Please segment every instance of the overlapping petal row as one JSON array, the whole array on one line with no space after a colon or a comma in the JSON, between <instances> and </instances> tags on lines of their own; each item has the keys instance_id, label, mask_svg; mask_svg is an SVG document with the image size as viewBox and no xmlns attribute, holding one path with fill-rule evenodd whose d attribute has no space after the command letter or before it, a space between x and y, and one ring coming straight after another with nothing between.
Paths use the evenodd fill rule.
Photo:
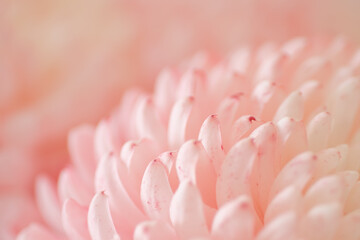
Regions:
<instances>
[{"instance_id":1,"label":"overlapping petal row","mask_svg":"<svg viewBox=\"0 0 360 240\"><path fill-rule=\"evenodd\" d=\"M96 128L86 125L73 130L69 137L69 149L73 163L62 171L56 186L47 177L39 177L36 188L37 199L45 224L35 223L22 231L18 239L93 239L97 240L124 239L254 239L258 240L287 239L360 239L360 183L359 178L360 156L360 51L343 38L314 40L297 38L282 44L267 43L257 46L244 46L223 61L216 61L205 54L199 54L179 67L164 70L159 76L153 94L131 91L126 94L120 107L108 118L100 122Z\"/></svg>"}]
</instances>

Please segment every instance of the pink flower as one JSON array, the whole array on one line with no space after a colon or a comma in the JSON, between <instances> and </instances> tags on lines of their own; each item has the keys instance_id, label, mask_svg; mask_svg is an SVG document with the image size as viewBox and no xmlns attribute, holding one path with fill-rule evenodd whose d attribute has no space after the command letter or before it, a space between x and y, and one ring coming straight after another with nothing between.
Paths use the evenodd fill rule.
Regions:
<instances>
[{"instance_id":1,"label":"pink flower","mask_svg":"<svg viewBox=\"0 0 360 240\"><path fill-rule=\"evenodd\" d=\"M55 0L48 2L41 0L24 1L20 0L0 1L0 180L0 202L13 203L9 206L1 205L9 214L0 215L0 233L19 218L23 224L17 223L11 229L12 236L30 220L21 216L33 202L31 198L33 181L38 172L45 172L53 178L68 161L68 155L66 151L66 136L70 128L84 121L93 123L112 108L126 86L137 83L147 87L152 84L152 76L160 70L164 65L173 64L198 49L208 49L213 52L222 54L231 50L242 42L258 42L264 39L283 40L293 36L323 33L326 30L345 33L358 40L359 34L353 24L358 22L357 1L294 1L247 1L231 0L224 3L217 1L202 0L194 1L169 1L159 0L147 1ZM329 20L329 15L336 19L336 24ZM7 201L19 197L24 199L17 201ZM22 204L25 198L28 204Z\"/></svg>"},{"instance_id":2,"label":"pink flower","mask_svg":"<svg viewBox=\"0 0 360 240\"><path fill-rule=\"evenodd\" d=\"M0 169L7 169L0 173L0 197L17 191L29 192L36 174L44 171L55 177L67 161L66 142L67 133L72 127L85 121L93 123L115 106L126 86L138 84L146 88L152 84L153 76L165 65L174 63L198 49L205 48L215 52L227 52L242 40L249 39L263 39L267 33L257 27L241 27L232 23L237 22L247 26L252 26L268 20L269 16L273 16L271 35L278 40L294 34L304 33L307 23L300 20L307 16L307 11L296 11L306 8L307 4L296 2L285 5L277 4L274 9L255 3L233 0L226 4L221 4L217 1L184 1L178 2L157 0L150 3L142 2L93 1L75 0L68 1L56 0L46 4L43 0L15 1L1 1L0 6L0 97ZM259 15L264 16L261 20L249 16ZM266 14L253 14L256 12L266 12ZM249 25L247 19L254 23Z\"/></svg>"},{"instance_id":3,"label":"pink flower","mask_svg":"<svg viewBox=\"0 0 360 240\"><path fill-rule=\"evenodd\" d=\"M0 2L0 36L0 76L1 80L0 95L0 163L1 169L7 169L6 173L0 175L0 191L18 188L27 189L36 173L44 170L55 176L66 162L65 137L70 128L84 121L95 122L114 105L125 86L136 83L149 86L152 81L140 81L149 78L165 65L174 63L198 49L208 49L222 54L231 50L241 42L247 41L256 42L264 39L283 40L291 37L306 34L321 33L329 29L333 32L344 32L354 37L358 35L343 15L349 16L350 22L358 22L357 5L351 1L338 7L335 1L247 1L229 0L225 5L217 1L200 0L196 2L190 1L174 1L154 0L150 2L85 1L81 0L66 1L58 0L46 3L40 0L23 1L16 0ZM23 172L18 172L17 165L25 165ZM335 16L336 24L331 23L328 16ZM21 179L11 177L19 174L23 175Z\"/></svg>"},{"instance_id":4,"label":"pink flower","mask_svg":"<svg viewBox=\"0 0 360 240\"><path fill-rule=\"evenodd\" d=\"M360 51L341 37L333 40L297 38L280 45L268 43L257 46L246 46L222 61L210 58L205 54L199 54L178 68L164 70L158 78L153 95L137 91L127 91L120 107L108 118L101 121L96 128L86 125L74 129L69 136L69 148L73 163L61 172L57 186L44 176L37 178L36 197L44 222L34 223L20 232L19 239L152 239L358 239L360 235L359 185L360 147L360 81L358 77L360 66Z\"/></svg>"}]
</instances>

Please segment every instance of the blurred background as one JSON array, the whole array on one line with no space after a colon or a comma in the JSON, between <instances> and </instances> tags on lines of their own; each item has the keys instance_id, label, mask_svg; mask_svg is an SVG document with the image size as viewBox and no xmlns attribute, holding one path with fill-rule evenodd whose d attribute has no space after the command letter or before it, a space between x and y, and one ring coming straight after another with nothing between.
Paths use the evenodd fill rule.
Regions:
<instances>
[{"instance_id":1,"label":"blurred background","mask_svg":"<svg viewBox=\"0 0 360 240\"><path fill-rule=\"evenodd\" d=\"M265 40L280 41L301 35L344 35L356 42L360 42L360 1L356 0L226 0L222 1L202 0L195 1L187 0L178 1L160 0L145 1L99 0L0 0L0 213L0 226L16 220L22 211L32 211L32 197L34 176L38 173L45 173L55 178L60 168L66 164L69 159L66 148L66 140L69 129L81 123L95 123L121 101L123 90L132 87L139 87L150 90L158 72L163 67L174 64L200 50L209 51L216 55L225 55L245 42L257 43ZM0 227L0 239L4 236L14 234L31 219L24 218L22 222L12 226L10 234ZM37 217L34 212L28 216ZM11 205L23 208L7 207Z\"/></svg>"}]
</instances>

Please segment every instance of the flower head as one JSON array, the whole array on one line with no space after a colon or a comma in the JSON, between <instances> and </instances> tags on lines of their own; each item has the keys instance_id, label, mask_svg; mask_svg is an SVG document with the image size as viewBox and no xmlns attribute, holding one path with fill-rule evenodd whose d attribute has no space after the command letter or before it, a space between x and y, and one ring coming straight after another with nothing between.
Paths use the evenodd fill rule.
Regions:
<instances>
[{"instance_id":1,"label":"flower head","mask_svg":"<svg viewBox=\"0 0 360 240\"><path fill-rule=\"evenodd\" d=\"M71 239L230 239L356 239L360 237L359 224L360 214L359 207L360 187L358 179L360 163L360 93L360 52L344 39L320 40L297 38L280 45L269 43L258 46L246 46L222 61L217 61L204 54L197 55L180 67L165 70L160 74L153 95L134 90L126 93L120 107L109 117L100 122L96 128L87 125L76 128L69 134L69 149L73 163L62 171L56 187L45 176L38 179L36 189L37 201L46 226L35 223L22 231L18 239L61 239L66 236Z\"/></svg>"}]
</instances>

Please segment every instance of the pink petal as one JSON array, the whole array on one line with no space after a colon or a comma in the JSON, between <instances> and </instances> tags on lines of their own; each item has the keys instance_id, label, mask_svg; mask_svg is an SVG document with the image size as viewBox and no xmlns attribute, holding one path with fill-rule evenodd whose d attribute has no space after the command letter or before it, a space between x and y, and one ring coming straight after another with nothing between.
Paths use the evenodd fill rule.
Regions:
<instances>
[{"instance_id":1,"label":"pink petal","mask_svg":"<svg viewBox=\"0 0 360 240\"><path fill-rule=\"evenodd\" d=\"M170 185L168 181L168 175L166 170L163 164L158 160L153 160L148 166L145 172L142 180L141 191L141 199L145 210L149 216L153 219L160 219L165 221L169 221L169 208L171 199L173 194Z\"/></svg>"},{"instance_id":2,"label":"pink petal","mask_svg":"<svg viewBox=\"0 0 360 240\"><path fill-rule=\"evenodd\" d=\"M220 104L217 111L220 124L220 127L222 136L223 144L225 151L226 151L230 148L232 143L230 140L231 134L232 134L231 130L233 122L243 110L244 109L240 109L240 107L241 103L245 101L245 98L243 93L240 93L233 95L224 99Z\"/></svg>"},{"instance_id":3,"label":"pink petal","mask_svg":"<svg viewBox=\"0 0 360 240\"><path fill-rule=\"evenodd\" d=\"M29 226L21 231L17 237L16 239L19 240L57 240L62 239L55 236L50 232L39 224L34 223Z\"/></svg>"},{"instance_id":4,"label":"pink petal","mask_svg":"<svg viewBox=\"0 0 360 240\"><path fill-rule=\"evenodd\" d=\"M274 120L276 122L285 117L293 118L294 120L298 121L302 120L304 112L304 102L303 97L301 92L297 91L296 91L292 93L282 102L282 103L279 107L275 115Z\"/></svg>"},{"instance_id":5,"label":"pink petal","mask_svg":"<svg viewBox=\"0 0 360 240\"><path fill-rule=\"evenodd\" d=\"M169 121L168 130L168 141L170 149L176 149L180 147L182 143L184 143L185 140L187 123L194 103L194 98L192 97L188 97L183 99L179 99L174 105L171 112Z\"/></svg>"},{"instance_id":6,"label":"pink petal","mask_svg":"<svg viewBox=\"0 0 360 240\"><path fill-rule=\"evenodd\" d=\"M277 123L280 143L281 158L280 161L280 169L289 161L297 155L307 150L308 146L305 128L302 122L296 121L291 118L286 117L282 119Z\"/></svg>"},{"instance_id":7,"label":"pink petal","mask_svg":"<svg viewBox=\"0 0 360 240\"><path fill-rule=\"evenodd\" d=\"M302 199L302 195L301 191L294 186L290 186L284 189L275 196L269 204L267 208L265 213L264 220L265 224L269 223L271 221L282 214L284 214L288 212L295 212L300 213L302 209L301 210Z\"/></svg>"},{"instance_id":8,"label":"pink petal","mask_svg":"<svg viewBox=\"0 0 360 240\"><path fill-rule=\"evenodd\" d=\"M294 74L294 78L293 82L295 87L299 86L302 83L310 79L316 79L320 81L323 81L324 79L328 79L329 75L330 73L331 75L331 66L329 62L323 57L315 56L317 57L310 57L300 64Z\"/></svg>"},{"instance_id":9,"label":"pink petal","mask_svg":"<svg viewBox=\"0 0 360 240\"><path fill-rule=\"evenodd\" d=\"M167 168L168 176L169 174L168 180L173 191L175 191L177 188L179 184L179 181L176 170L176 162L177 154L174 152L165 152L161 154L160 154L158 158L165 166Z\"/></svg>"},{"instance_id":10,"label":"pink petal","mask_svg":"<svg viewBox=\"0 0 360 240\"><path fill-rule=\"evenodd\" d=\"M347 215L341 219L340 225L336 235L336 239L356 240L360 239L360 227L359 229L360 222L360 209L357 210Z\"/></svg>"},{"instance_id":11,"label":"pink petal","mask_svg":"<svg viewBox=\"0 0 360 240\"><path fill-rule=\"evenodd\" d=\"M225 159L223 164L217 181L216 188L216 192L217 202L219 206L243 194L250 194L250 176L254 162L257 156L257 149L253 140L249 138L247 138L240 141L231 148Z\"/></svg>"},{"instance_id":12,"label":"pink petal","mask_svg":"<svg viewBox=\"0 0 360 240\"><path fill-rule=\"evenodd\" d=\"M229 68L234 71L241 74L245 74L250 64L250 62L251 52L249 47L242 47L233 54L232 55L229 64Z\"/></svg>"},{"instance_id":13,"label":"pink petal","mask_svg":"<svg viewBox=\"0 0 360 240\"><path fill-rule=\"evenodd\" d=\"M156 109L151 99L149 98L144 98L138 106L137 111L136 123L138 134L140 138L146 138L154 140L157 144L163 148L166 147L166 134L164 126L160 121L157 115Z\"/></svg>"},{"instance_id":14,"label":"pink petal","mask_svg":"<svg viewBox=\"0 0 360 240\"><path fill-rule=\"evenodd\" d=\"M293 239L297 239L297 229L298 219L297 215L293 212L289 212L278 217L265 226L264 227L261 231L256 238L256 240L278 240Z\"/></svg>"},{"instance_id":15,"label":"pink petal","mask_svg":"<svg viewBox=\"0 0 360 240\"><path fill-rule=\"evenodd\" d=\"M218 119L216 115L210 115L204 122L200 130L198 139L201 141L206 151L210 157L214 165L215 169L215 170L218 174L223 160L225 156L223 151L220 127L220 124Z\"/></svg>"},{"instance_id":16,"label":"pink petal","mask_svg":"<svg viewBox=\"0 0 360 240\"><path fill-rule=\"evenodd\" d=\"M170 173L174 166L175 167L176 156L177 156L176 152L164 152L159 155L158 158L166 168L168 174L170 174Z\"/></svg>"},{"instance_id":17,"label":"pink petal","mask_svg":"<svg viewBox=\"0 0 360 240\"><path fill-rule=\"evenodd\" d=\"M242 116L234 122L234 123L231 130L231 144L235 144L243 138L248 136L253 130L260 126L261 122L253 116L251 115L244 115L246 116Z\"/></svg>"},{"instance_id":18,"label":"pink petal","mask_svg":"<svg viewBox=\"0 0 360 240\"><path fill-rule=\"evenodd\" d=\"M179 187L175 193L171 202L170 209L170 218L173 225L178 235L182 239L186 239L198 237L204 237L208 236L209 232L208 231L204 214L204 206L201 197L200 193L194 184L189 181L184 181L180 183Z\"/></svg>"},{"instance_id":19,"label":"pink petal","mask_svg":"<svg viewBox=\"0 0 360 240\"><path fill-rule=\"evenodd\" d=\"M333 118L332 126L332 130L330 138L330 145L334 146L345 141L349 135L351 129L354 123L355 116L359 108L360 98L360 80L357 78L352 78L345 81L338 87L336 92L332 99L333 102L329 109L332 114Z\"/></svg>"},{"instance_id":20,"label":"pink petal","mask_svg":"<svg viewBox=\"0 0 360 240\"><path fill-rule=\"evenodd\" d=\"M63 205L62 212L62 223L65 231L68 237L72 239L85 240L90 238L87 222L87 216L88 212L87 211L88 209L79 205L77 202L71 199L66 199Z\"/></svg>"},{"instance_id":21,"label":"pink petal","mask_svg":"<svg viewBox=\"0 0 360 240\"><path fill-rule=\"evenodd\" d=\"M110 130L108 125L106 121L102 120L98 125L95 132L94 142L95 148L96 157L97 161L98 161L104 156L115 150L111 138Z\"/></svg>"},{"instance_id":22,"label":"pink petal","mask_svg":"<svg viewBox=\"0 0 360 240\"><path fill-rule=\"evenodd\" d=\"M279 163L276 155L278 137L276 128L273 123L269 122L262 125L253 131L249 138L253 138L256 146L258 149L258 156L256 159L252 168L253 170L251 176L251 190L253 195L256 208L263 214L267 203L271 187L275 179L275 175L279 168Z\"/></svg>"},{"instance_id":23,"label":"pink petal","mask_svg":"<svg viewBox=\"0 0 360 240\"><path fill-rule=\"evenodd\" d=\"M61 171L58 181L58 194L60 199L62 203L68 198L71 198L75 200L79 203L83 205L88 205L90 202L92 198L93 192L93 190L86 185L83 181L82 179L79 179L79 175L76 174L72 168L68 167Z\"/></svg>"},{"instance_id":24,"label":"pink petal","mask_svg":"<svg viewBox=\"0 0 360 240\"><path fill-rule=\"evenodd\" d=\"M252 205L251 199L246 196L241 196L222 206L217 212L213 221L212 230L212 235L214 239L218 240L222 239L233 240L240 239L245 240L249 240L253 239L255 232L255 220L257 217Z\"/></svg>"},{"instance_id":25,"label":"pink petal","mask_svg":"<svg viewBox=\"0 0 360 240\"><path fill-rule=\"evenodd\" d=\"M344 160L342 156L340 151L336 148L330 148L320 152L317 154L318 158L317 164L316 169L317 167L316 176L317 178L321 177L337 172L343 164Z\"/></svg>"},{"instance_id":26,"label":"pink petal","mask_svg":"<svg viewBox=\"0 0 360 240\"><path fill-rule=\"evenodd\" d=\"M88 227L92 240L102 240L106 239L113 240L121 240L115 229L113 221L111 216L108 202L107 197L104 192L98 192L93 198L89 207L88 218Z\"/></svg>"},{"instance_id":27,"label":"pink petal","mask_svg":"<svg viewBox=\"0 0 360 240\"><path fill-rule=\"evenodd\" d=\"M162 70L158 77L155 85L154 98L154 102L159 112L161 119L164 123L167 123L169 119L169 113L173 104L175 100L175 97L173 93L173 89L175 88L176 84L176 77L174 73L169 69L164 69L166 70Z\"/></svg>"},{"instance_id":28,"label":"pink petal","mask_svg":"<svg viewBox=\"0 0 360 240\"><path fill-rule=\"evenodd\" d=\"M300 154L291 160L281 171L277 176L272 187L271 192L271 198L280 192L287 187L292 185L297 188L301 191L305 188L306 184L311 180L314 174L317 160L317 156L310 152L306 152L301 154Z\"/></svg>"},{"instance_id":29,"label":"pink petal","mask_svg":"<svg viewBox=\"0 0 360 240\"><path fill-rule=\"evenodd\" d=\"M318 151L325 148L327 145L329 138L330 134L332 117L331 116L328 112L322 112L318 114L309 122L309 123L307 127L307 134L309 145L309 149L313 151Z\"/></svg>"},{"instance_id":30,"label":"pink petal","mask_svg":"<svg viewBox=\"0 0 360 240\"><path fill-rule=\"evenodd\" d=\"M188 71L181 77L179 86L177 92L178 90L178 96L177 94L178 99L190 97L196 97L196 99L199 99L204 92L206 92L204 88L205 86L205 81L206 81L204 72L200 70L194 69L192 69Z\"/></svg>"},{"instance_id":31,"label":"pink petal","mask_svg":"<svg viewBox=\"0 0 360 240\"><path fill-rule=\"evenodd\" d=\"M204 202L208 205L212 207L216 207L216 196L215 192L216 184L216 175L214 167L210 159L206 153L200 141L194 140L189 140L180 147L178 154L176 164L176 168L177 172L180 182L185 180L189 180L197 186L201 193Z\"/></svg>"},{"instance_id":32,"label":"pink petal","mask_svg":"<svg viewBox=\"0 0 360 240\"><path fill-rule=\"evenodd\" d=\"M344 211L345 213L349 213L358 209L360 209L360 200L359 202L360 196L360 182L358 181L357 181L349 194L344 207Z\"/></svg>"},{"instance_id":33,"label":"pink petal","mask_svg":"<svg viewBox=\"0 0 360 240\"><path fill-rule=\"evenodd\" d=\"M298 37L288 41L282 46L281 51L285 53L286 55L291 57L293 58L298 55L305 50L309 43L308 39L307 39L303 37Z\"/></svg>"},{"instance_id":34,"label":"pink petal","mask_svg":"<svg viewBox=\"0 0 360 240\"><path fill-rule=\"evenodd\" d=\"M359 162L360 156L360 131L357 131L354 135L349 147L349 155L346 161L345 168L345 170L358 170L360 167L360 160Z\"/></svg>"},{"instance_id":35,"label":"pink petal","mask_svg":"<svg viewBox=\"0 0 360 240\"><path fill-rule=\"evenodd\" d=\"M46 176L42 176L37 179L36 184L36 197L38 206L41 213L44 218L49 225L53 228L62 233L61 216L61 209L55 186Z\"/></svg>"},{"instance_id":36,"label":"pink petal","mask_svg":"<svg viewBox=\"0 0 360 240\"><path fill-rule=\"evenodd\" d=\"M315 112L319 111L319 106L323 105L325 89L324 85L319 82L320 81L314 80L309 80L302 84L298 89L302 94L303 95L304 103L304 118L302 119L306 119L310 116Z\"/></svg>"},{"instance_id":37,"label":"pink petal","mask_svg":"<svg viewBox=\"0 0 360 240\"><path fill-rule=\"evenodd\" d=\"M163 222L159 221L147 221L139 224L136 228L134 234L134 240L157 240L161 239L172 240L176 240L177 238L174 230L167 224Z\"/></svg>"},{"instance_id":38,"label":"pink petal","mask_svg":"<svg viewBox=\"0 0 360 240\"><path fill-rule=\"evenodd\" d=\"M146 139L142 139L136 142L130 141L124 144L121 151L121 156L122 160L126 163L128 170L126 177L121 175L121 180L122 180L131 197L135 202L139 206L141 206L139 197L141 182L144 173L146 168L151 161L156 158L159 152L157 145L153 140ZM132 184L125 184L129 182Z\"/></svg>"},{"instance_id":39,"label":"pink petal","mask_svg":"<svg viewBox=\"0 0 360 240\"><path fill-rule=\"evenodd\" d=\"M276 81L281 75L282 71L284 68L285 64L287 64L289 60L288 56L284 53L280 52L276 52L263 59L259 65L255 78L256 82L267 81Z\"/></svg>"},{"instance_id":40,"label":"pink petal","mask_svg":"<svg viewBox=\"0 0 360 240\"><path fill-rule=\"evenodd\" d=\"M338 203L330 203L332 204L327 204L316 206L309 211L302 221L301 228L301 234L304 239L314 240L325 239L334 239L335 234L341 218L342 216L342 206Z\"/></svg>"},{"instance_id":41,"label":"pink petal","mask_svg":"<svg viewBox=\"0 0 360 240\"><path fill-rule=\"evenodd\" d=\"M259 117L264 121L268 121L273 120L274 115L279 106L283 101L284 97L284 93L276 83L268 81L263 81L256 85L256 86L252 93L252 99L256 105L255 109L253 110L252 114Z\"/></svg>"},{"instance_id":42,"label":"pink petal","mask_svg":"<svg viewBox=\"0 0 360 240\"><path fill-rule=\"evenodd\" d=\"M347 197L351 189L357 181L359 174L354 171L347 171L336 174L338 175L332 175L324 177L320 179L311 186L306 193L304 200L304 205L307 210L317 205L335 202L338 202L343 204Z\"/></svg>"},{"instance_id":43,"label":"pink petal","mask_svg":"<svg viewBox=\"0 0 360 240\"><path fill-rule=\"evenodd\" d=\"M132 232L135 227L137 223L145 219L144 215L137 207L127 193L122 183L119 178L115 161L116 161L115 156L111 155L109 156L105 156L100 162L97 169L95 177L95 187L97 192L105 191L109 197L109 202L112 209L114 213L113 217L114 217L116 226L120 233L126 235L131 236Z\"/></svg>"},{"instance_id":44,"label":"pink petal","mask_svg":"<svg viewBox=\"0 0 360 240\"><path fill-rule=\"evenodd\" d=\"M87 183L92 186L92 180L95 173L96 164L94 148L94 139L95 131L92 127L88 125L84 125L73 130L69 133L68 142L68 147L71 157L71 159L76 169L76 170Z\"/></svg>"}]
</instances>

